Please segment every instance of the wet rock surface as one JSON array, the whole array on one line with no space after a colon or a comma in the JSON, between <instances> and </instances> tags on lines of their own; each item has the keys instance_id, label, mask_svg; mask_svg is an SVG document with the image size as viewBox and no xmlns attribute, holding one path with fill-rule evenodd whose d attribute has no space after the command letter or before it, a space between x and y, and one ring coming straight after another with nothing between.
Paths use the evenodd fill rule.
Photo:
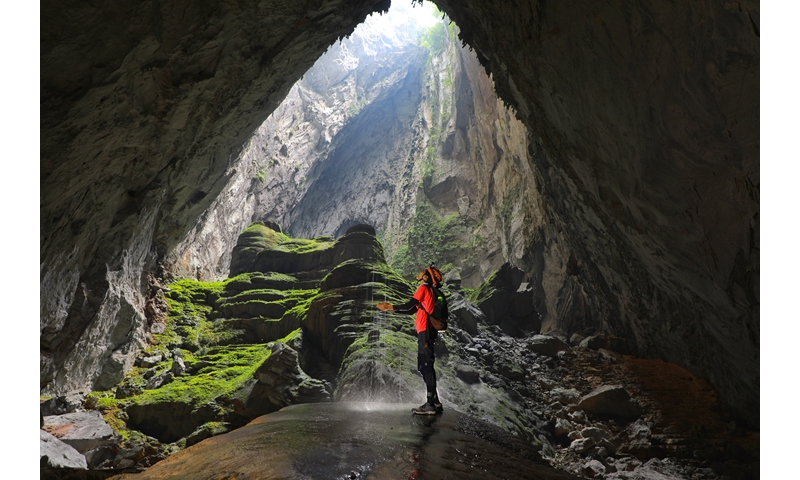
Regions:
<instances>
[{"instance_id":1,"label":"wet rock surface","mask_svg":"<svg viewBox=\"0 0 800 480\"><path fill-rule=\"evenodd\" d=\"M410 415L411 404L345 403L296 405L257 419L236 431L207 440L174 456L141 474L112 477L118 480L127 480L183 476L188 479L206 476L256 479L279 478L426 478L457 479L575 479L574 475L556 470L537 461L538 457L530 447L509 434L484 423L455 412L428 417Z\"/></svg>"}]
</instances>

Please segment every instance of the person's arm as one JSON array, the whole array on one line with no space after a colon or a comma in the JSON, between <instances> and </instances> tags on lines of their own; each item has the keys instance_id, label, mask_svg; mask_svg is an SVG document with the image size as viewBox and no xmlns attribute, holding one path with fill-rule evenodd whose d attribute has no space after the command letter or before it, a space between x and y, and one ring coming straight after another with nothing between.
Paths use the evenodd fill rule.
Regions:
<instances>
[{"instance_id":1,"label":"person's arm","mask_svg":"<svg viewBox=\"0 0 800 480\"><path fill-rule=\"evenodd\" d=\"M417 310L419 303L416 299L412 298L412 299L405 303L397 306L393 306L392 304L385 302L380 302L375 306L380 310L389 310L394 311L398 313L413 313Z\"/></svg>"},{"instance_id":2,"label":"person's arm","mask_svg":"<svg viewBox=\"0 0 800 480\"><path fill-rule=\"evenodd\" d=\"M420 308L420 299L424 293L421 285L417 290L412 298L406 303L396 306L386 302L380 302L375 306L380 310L391 310L400 313L415 313L419 307Z\"/></svg>"},{"instance_id":3,"label":"person's arm","mask_svg":"<svg viewBox=\"0 0 800 480\"><path fill-rule=\"evenodd\" d=\"M419 307L419 301L413 298L402 305L394 306L393 310L398 313L403 313L408 314L416 312Z\"/></svg>"}]
</instances>

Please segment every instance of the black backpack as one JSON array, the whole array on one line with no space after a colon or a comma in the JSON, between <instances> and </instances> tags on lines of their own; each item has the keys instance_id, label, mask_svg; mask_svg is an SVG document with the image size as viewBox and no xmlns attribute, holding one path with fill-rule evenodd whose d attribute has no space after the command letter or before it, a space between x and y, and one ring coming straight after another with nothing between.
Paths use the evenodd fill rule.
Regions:
<instances>
[{"instance_id":1,"label":"black backpack","mask_svg":"<svg viewBox=\"0 0 800 480\"><path fill-rule=\"evenodd\" d=\"M428 315L429 323L438 331L447 331L448 315L448 309L446 297L438 288L431 286L432 294L434 298L434 305L433 312Z\"/></svg>"}]
</instances>

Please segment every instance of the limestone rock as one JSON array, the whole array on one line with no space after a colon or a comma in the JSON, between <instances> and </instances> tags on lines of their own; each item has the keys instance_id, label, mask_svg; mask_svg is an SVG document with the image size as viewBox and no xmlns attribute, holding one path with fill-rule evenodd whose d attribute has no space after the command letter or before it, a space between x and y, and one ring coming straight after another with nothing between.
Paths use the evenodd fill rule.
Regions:
<instances>
[{"instance_id":1,"label":"limestone rock","mask_svg":"<svg viewBox=\"0 0 800 480\"><path fill-rule=\"evenodd\" d=\"M556 438L566 438L570 432L572 432L574 428L568 420L557 417L555 427L555 434Z\"/></svg>"},{"instance_id":2,"label":"limestone rock","mask_svg":"<svg viewBox=\"0 0 800 480\"><path fill-rule=\"evenodd\" d=\"M559 402L566 405L572 405L577 403L580 399L580 395L578 391L572 388L568 389L561 387L554 387L550 392L551 398L553 398Z\"/></svg>"},{"instance_id":3,"label":"limestone rock","mask_svg":"<svg viewBox=\"0 0 800 480\"><path fill-rule=\"evenodd\" d=\"M547 2L520 15L495 2L439 0L436 4L458 24L480 63L492 72L494 87L530 131L530 154L500 165L486 159L487 174L468 188L497 193L506 177L494 169L532 172L516 194L498 195L497 218L483 218L497 248L466 279L483 277L501 260L524 262L544 317L571 332L608 321L630 336L628 340L659 338L656 345L630 345L643 352L673 361L713 379L721 397L752 425L759 425L759 106L759 5L720 3L706 9L688 9L689 3L612 6L586 28L591 2ZM205 254L171 259L175 268L199 276L228 266L215 240L229 236L228 243L250 222L251 208L219 195L234 170L243 172L234 182L252 183L257 172L236 159L239 147L329 45L386 2L327 2L309 5L289 2L241 3L207 12L200 7L151 10L48 3L42 16L42 109L41 200L42 384L61 394L73 386L114 385L129 366L135 345L145 340L143 278L162 258L184 242L207 245ZM483 157L509 148L505 141L488 150L465 134L468 117L457 114L444 132L444 156L480 150ZM470 200L452 196L455 174L431 180L430 197L468 211ZM371 202L335 219L336 230L359 221ZM202 216L223 232L212 236L195 227ZM654 43L671 52L667 69L662 56L651 54ZM726 35L708 35L708 24L724 29ZM326 149L330 138L326 131L315 144ZM291 154L281 138L273 152ZM290 185L300 184L308 171L298 171ZM644 39L633 41L627 31L641 31ZM219 216L209 207L226 202ZM705 59L704 68L694 68L697 58ZM264 17L262 8L280 13ZM700 321L711 328L692 329ZM693 345L719 346L705 351ZM657 71L651 82L641 80Z\"/></svg>"},{"instance_id":4,"label":"limestone rock","mask_svg":"<svg viewBox=\"0 0 800 480\"><path fill-rule=\"evenodd\" d=\"M565 350L569 350L569 346L558 338L547 335L535 335L526 341L525 345L528 350L540 355L544 355L552 357L556 357L558 353Z\"/></svg>"},{"instance_id":5,"label":"limestone rock","mask_svg":"<svg viewBox=\"0 0 800 480\"><path fill-rule=\"evenodd\" d=\"M118 440L118 436L104 420L99 411L92 410L83 412L75 412L57 416L48 416L44 418L44 430L51 432L55 437L71 446L80 452L86 452L94 448L105 445L114 445Z\"/></svg>"},{"instance_id":6,"label":"limestone rock","mask_svg":"<svg viewBox=\"0 0 800 480\"><path fill-rule=\"evenodd\" d=\"M87 469L87 465L86 458L72 446L60 440L44 430L40 430L40 468L60 468Z\"/></svg>"},{"instance_id":7,"label":"limestone rock","mask_svg":"<svg viewBox=\"0 0 800 480\"><path fill-rule=\"evenodd\" d=\"M569 448L575 452L580 454L585 452L596 445L595 440L591 438L579 438L572 441Z\"/></svg>"},{"instance_id":8,"label":"limestone rock","mask_svg":"<svg viewBox=\"0 0 800 480\"><path fill-rule=\"evenodd\" d=\"M468 301L465 297L458 293L452 293L448 300L448 311L455 319L455 324L462 329L471 335L478 335L478 323L486 323L486 317L482 311L474 304Z\"/></svg>"},{"instance_id":9,"label":"limestone rock","mask_svg":"<svg viewBox=\"0 0 800 480\"><path fill-rule=\"evenodd\" d=\"M476 304L486 316L487 323L499 326L506 334L514 336L539 332L541 328L541 319L533 304L533 290L520 284L525 273L522 269L506 262L483 284L476 290L474 300Z\"/></svg>"},{"instance_id":10,"label":"limestone rock","mask_svg":"<svg viewBox=\"0 0 800 480\"><path fill-rule=\"evenodd\" d=\"M638 418L641 414L641 410L639 406L633 402L628 393L622 386L614 385L606 385L598 388L582 398L578 404L578 408L592 413L598 415L609 415L631 420Z\"/></svg>"},{"instance_id":11,"label":"limestone rock","mask_svg":"<svg viewBox=\"0 0 800 480\"><path fill-rule=\"evenodd\" d=\"M178 357L174 357L170 370L173 376L178 376L182 374L186 371L186 367L184 362L182 358Z\"/></svg>"},{"instance_id":12,"label":"limestone rock","mask_svg":"<svg viewBox=\"0 0 800 480\"><path fill-rule=\"evenodd\" d=\"M627 344L627 341L619 337L614 336L601 333L587 337L580 341L579 346L595 350L610 350L622 354L629 354L630 350Z\"/></svg>"},{"instance_id":13,"label":"limestone rock","mask_svg":"<svg viewBox=\"0 0 800 480\"><path fill-rule=\"evenodd\" d=\"M163 356L159 354L160 355L143 356L138 359L138 365L143 368L150 368L155 366L159 364L163 360Z\"/></svg>"},{"instance_id":14,"label":"limestone rock","mask_svg":"<svg viewBox=\"0 0 800 480\"><path fill-rule=\"evenodd\" d=\"M147 390L153 390L161 387L169 383L173 380L174 376L172 372L168 370L163 372L148 379L144 388Z\"/></svg>"},{"instance_id":15,"label":"limestone rock","mask_svg":"<svg viewBox=\"0 0 800 480\"><path fill-rule=\"evenodd\" d=\"M327 386L324 382L311 378L300 368L298 354L293 348L281 343L273 343L272 348L272 355L256 370L256 377L259 385L248 400L251 405L258 401L268 401L275 409L297 403L310 403L330 401L330 394Z\"/></svg>"},{"instance_id":16,"label":"limestone rock","mask_svg":"<svg viewBox=\"0 0 800 480\"><path fill-rule=\"evenodd\" d=\"M594 478L599 475L604 475L606 472L606 467L602 463L597 460L593 459L583 465L581 472L584 476L590 478Z\"/></svg>"},{"instance_id":17,"label":"limestone rock","mask_svg":"<svg viewBox=\"0 0 800 480\"><path fill-rule=\"evenodd\" d=\"M60 415L73 412L82 407L85 396L82 392L73 392L67 395L63 395L52 397L44 402L40 403L40 409L41 415L46 416Z\"/></svg>"},{"instance_id":18,"label":"limestone rock","mask_svg":"<svg viewBox=\"0 0 800 480\"><path fill-rule=\"evenodd\" d=\"M114 445L103 445L89 450L83 453L87 463L87 467L91 470L102 468L106 466L113 461L116 455L117 447Z\"/></svg>"},{"instance_id":19,"label":"limestone rock","mask_svg":"<svg viewBox=\"0 0 800 480\"><path fill-rule=\"evenodd\" d=\"M478 370L468 365L462 364L458 364L455 369L457 377L467 383L478 383L480 379Z\"/></svg>"}]
</instances>

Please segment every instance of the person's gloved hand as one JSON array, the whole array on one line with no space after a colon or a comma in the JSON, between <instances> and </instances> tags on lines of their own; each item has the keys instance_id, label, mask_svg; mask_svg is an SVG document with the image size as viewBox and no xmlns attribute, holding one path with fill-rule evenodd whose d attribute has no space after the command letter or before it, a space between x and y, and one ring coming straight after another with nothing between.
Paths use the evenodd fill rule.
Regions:
<instances>
[{"instance_id":1,"label":"person's gloved hand","mask_svg":"<svg viewBox=\"0 0 800 480\"><path fill-rule=\"evenodd\" d=\"M388 310L392 310L393 312L393 305L389 303L385 302L381 302L376 305L378 309L383 311Z\"/></svg>"}]
</instances>

